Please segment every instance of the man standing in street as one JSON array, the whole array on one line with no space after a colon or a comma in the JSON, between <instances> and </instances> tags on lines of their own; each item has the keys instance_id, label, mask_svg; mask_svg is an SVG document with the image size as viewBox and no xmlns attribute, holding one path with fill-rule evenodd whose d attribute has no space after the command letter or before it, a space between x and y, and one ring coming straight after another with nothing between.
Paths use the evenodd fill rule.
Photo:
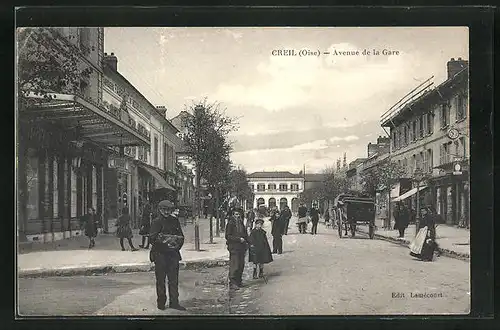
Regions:
<instances>
[{"instance_id":1,"label":"man standing in street","mask_svg":"<svg viewBox=\"0 0 500 330\"><path fill-rule=\"evenodd\" d=\"M169 303L169 307L178 310L187 310L179 304L178 295L179 262L181 258L180 250L184 243L184 237L178 217L178 210L171 201L163 200L158 205L158 215L151 226L150 239L152 244L152 248L150 252L150 260L155 263L156 288L157 294L157 307L161 310L165 310L166 298L166 292L165 279L168 278Z\"/></svg>"},{"instance_id":2,"label":"man standing in street","mask_svg":"<svg viewBox=\"0 0 500 330\"><path fill-rule=\"evenodd\" d=\"M245 262L245 254L247 249L248 235L247 231L243 222L243 210L240 208L235 208L229 218L225 231L225 235L227 247L230 254L229 261L229 275L230 287L234 290L243 287L242 278Z\"/></svg>"},{"instance_id":3,"label":"man standing in street","mask_svg":"<svg viewBox=\"0 0 500 330\"><path fill-rule=\"evenodd\" d=\"M286 236L289 228L289 222L292 216L292 213L289 207L287 206L285 206L281 213L284 219L284 229L283 234Z\"/></svg>"},{"instance_id":4,"label":"man standing in street","mask_svg":"<svg viewBox=\"0 0 500 330\"><path fill-rule=\"evenodd\" d=\"M297 222L299 227L299 232L303 234L307 233L306 232L307 226L307 207L302 202L298 209L298 218Z\"/></svg>"},{"instance_id":5,"label":"man standing in street","mask_svg":"<svg viewBox=\"0 0 500 330\"><path fill-rule=\"evenodd\" d=\"M311 219L312 224L311 233L312 235L316 235L317 233L317 228L319 220L319 212L318 207L317 205L313 205L309 212Z\"/></svg>"},{"instance_id":6,"label":"man standing in street","mask_svg":"<svg viewBox=\"0 0 500 330\"><path fill-rule=\"evenodd\" d=\"M273 249L272 253L275 253L282 254L283 250L283 241L282 237L284 233L284 226L286 222L285 217L282 212L275 211L277 212L272 216L270 220L272 223L272 228L271 233L273 237Z\"/></svg>"}]
</instances>

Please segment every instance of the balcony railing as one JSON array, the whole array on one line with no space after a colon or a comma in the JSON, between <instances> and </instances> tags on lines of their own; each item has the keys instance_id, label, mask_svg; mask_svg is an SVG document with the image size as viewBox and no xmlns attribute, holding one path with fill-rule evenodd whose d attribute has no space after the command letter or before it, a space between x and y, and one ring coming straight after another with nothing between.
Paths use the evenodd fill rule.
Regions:
<instances>
[{"instance_id":1,"label":"balcony railing","mask_svg":"<svg viewBox=\"0 0 500 330\"><path fill-rule=\"evenodd\" d=\"M284 192L298 192L301 190L299 189L258 189L256 190L251 190L254 192L273 192L277 193Z\"/></svg>"},{"instance_id":2,"label":"balcony railing","mask_svg":"<svg viewBox=\"0 0 500 330\"><path fill-rule=\"evenodd\" d=\"M96 101L91 98L88 97L81 94L77 96L79 96L85 99L89 102L94 104L94 105L98 107L103 108L114 117L119 120L126 124L136 132L143 136L144 137L148 137L146 138L150 139L150 133L146 131L138 129L133 122L134 121L126 121L121 118L121 109L112 104L108 103L109 102L104 101L99 105Z\"/></svg>"}]
</instances>

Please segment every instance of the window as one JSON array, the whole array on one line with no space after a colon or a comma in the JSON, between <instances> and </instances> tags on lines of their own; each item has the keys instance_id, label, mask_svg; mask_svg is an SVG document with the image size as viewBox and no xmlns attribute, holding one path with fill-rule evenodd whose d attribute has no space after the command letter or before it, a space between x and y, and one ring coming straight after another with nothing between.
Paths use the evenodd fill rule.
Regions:
<instances>
[{"instance_id":1,"label":"window","mask_svg":"<svg viewBox=\"0 0 500 330\"><path fill-rule=\"evenodd\" d=\"M433 169L433 153L432 149L428 149L427 152L427 160L428 172L432 173Z\"/></svg>"},{"instance_id":2,"label":"window","mask_svg":"<svg viewBox=\"0 0 500 330\"><path fill-rule=\"evenodd\" d=\"M268 189L271 190L276 190L276 184L268 184Z\"/></svg>"},{"instance_id":3,"label":"window","mask_svg":"<svg viewBox=\"0 0 500 330\"><path fill-rule=\"evenodd\" d=\"M450 156L450 151L452 142L448 142L443 144L440 146L440 164L445 164L451 161Z\"/></svg>"},{"instance_id":4,"label":"window","mask_svg":"<svg viewBox=\"0 0 500 330\"><path fill-rule=\"evenodd\" d=\"M460 137L459 139L461 147L461 150L459 154L463 157L467 157L466 146L466 142L465 137Z\"/></svg>"},{"instance_id":5,"label":"window","mask_svg":"<svg viewBox=\"0 0 500 330\"><path fill-rule=\"evenodd\" d=\"M414 172L416 168L416 155L413 155L411 160L410 169L410 173L408 174L413 175Z\"/></svg>"},{"instance_id":6,"label":"window","mask_svg":"<svg viewBox=\"0 0 500 330\"><path fill-rule=\"evenodd\" d=\"M424 116L420 116L418 120L419 137L419 138L423 138L424 134Z\"/></svg>"},{"instance_id":7,"label":"window","mask_svg":"<svg viewBox=\"0 0 500 330\"><path fill-rule=\"evenodd\" d=\"M396 142L396 133L395 128L392 133L392 144L394 149L398 148L397 147Z\"/></svg>"},{"instance_id":8,"label":"window","mask_svg":"<svg viewBox=\"0 0 500 330\"><path fill-rule=\"evenodd\" d=\"M27 183L27 213L28 219L37 219L39 215L39 202L38 179L38 166L39 160L34 149L28 149L28 160L26 165Z\"/></svg>"},{"instance_id":9,"label":"window","mask_svg":"<svg viewBox=\"0 0 500 330\"><path fill-rule=\"evenodd\" d=\"M416 141L417 139L418 133L417 126L417 122L416 120L412 122L412 137L413 137L412 141Z\"/></svg>"},{"instance_id":10,"label":"window","mask_svg":"<svg viewBox=\"0 0 500 330\"><path fill-rule=\"evenodd\" d=\"M428 156L427 151L420 153L422 160L422 168L423 172L428 172Z\"/></svg>"},{"instance_id":11,"label":"window","mask_svg":"<svg viewBox=\"0 0 500 330\"><path fill-rule=\"evenodd\" d=\"M265 184L258 184L257 187L257 191L261 192L265 191Z\"/></svg>"},{"instance_id":12,"label":"window","mask_svg":"<svg viewBox=\"0 0 500 330\"><path fill-rule=\"evenodd\" d=\"M154 140L154 162L155 166L159 167L159 156L158 139L155 135Z\"/></svg>"},{"instance_id":13,"label":"window","mask_svg":"<svg viewBox=\"0 0 500 330\"><path fill-rule=\"evenodd\" d=\"M458 121L464 119L466 116L466 96L464 93L460 93L457 97L456 104L457 108L456 113L456 120Z\"/></svg>"},{"instance_id":14,"label":"window","mask_svg":"<svg viewBox=\"0 0 500 330\"><path fill-rule=\"evenodd\" d=\"M426 128L427 126L427 131L426 133L430 135L431 134L433 133L434 117L434 116L433 112L429 112L431 113L428 113L426 119L427 119Z\"/></svg>"},{"instance_id":15,"label":"window","mask_svg":"<svg viewBox=\"0 0 500 330\"><path fill-rule=\"evenodd\" d=\"M454 156L456 157L461 156L461 149L460 142L459 140L455 140L454 143Z\"/></svg>"},{"instance_id":16,"label":"window","mask_svg":"<svg viewBox=\"0 0 500 330\"><path fill-rule=\"evenodd\" d=\"M413 141L413 134L412 127L412 123L411 121L408 125L408 131L409 139L409 143Z\"/></svg>"},{"instance_id":17,"label":"window","mask_svg":"<svg viewBox=\"0 0 500 330\"><path fill-rule=\"evenodd\" d=\"M286 184L280 184L279 187L279 191L287 191L288 189L288 185Z\"/></svg>"},{"instance_id":18,"label":"window","mask_svg":"<svg viewBox=\"0 0 500 330\"><path fill-rule=\"evenodd\" d=\"M450 117L449 105L447 104L442 104L440 111L441 128L444 128L448 126L449 124L449 115Z\"/></svg>"},{"instance_id":19,"label":"window","mask_svg":"<svg viewBox=\"0 0 500 330\"><path fill-rule=\"evenodd\" d=\"M398 132L398 148L401 148L403 145L402 130L403 129L399 129Z\"/></svg>"},{"instance_id":20,"label":"window","mask_svg":"<svg viewBox=\"0 0 500 330\"><path fill-rule=\"evenodd\" d=\"M70 183L71 191L71 217L76 217L77 215L77 176L75 168L71 165L71 179Z\"/></svg>"},{"instance_id":21,"label":"window","mask_svg":"<svg viewBox=\"0 0 500 330\"><path fill-rule=\"evenodd\" d=\"M165 142L163 145L163 164L164 168L162 169L167 170L168 164L168 160L167 145Z\"/></svg>"},{"instance_id":22,"label":"window","mask_svg":"<svg viewBox=\"0 0 500 330\"><path fill-rule=\"evenodd\" d=\"M403 160L403 169L404 169L407 174L408 172L408 160L409 159L405 158Z\"/></svg>"},{"instance_id":23,"label":"window","mask_svg":"<svg viewBox=\"0 0 500 330\"><path fill-rule=\"evenodd\" d=\"M407 125L404 125L403 131L404 133L404 144L407 145L409 141L408 140L408 129Z\"/></svg>"},{"instance_id":24,"label":"window","mask_svg":"<svg viewBox=\"0 0 500 330\"><path fill-rule=\"evenodd\" d=\"M291 184L291 190L294 191L298 191L299 189L299 185L297 184Z\"/></svg>"},{"instance_id":25,"label":"window","mask_svg":"<svg viewBox=\"0 0 500 330\"><path fill-rule=\"evenodd\" d=\"M254 192L255 188L254 184L249 184L249 186L252 192L253 190Z\"/></svg>"}]
</instances>

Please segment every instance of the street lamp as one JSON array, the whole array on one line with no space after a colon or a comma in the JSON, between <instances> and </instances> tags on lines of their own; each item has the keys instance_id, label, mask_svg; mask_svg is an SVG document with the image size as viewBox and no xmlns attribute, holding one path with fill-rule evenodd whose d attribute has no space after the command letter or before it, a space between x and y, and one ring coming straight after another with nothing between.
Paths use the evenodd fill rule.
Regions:
<instances>
[{"instance_id":1,"label":"street lamp","mask_svg":"<svg viewBox=\"0 0 500 330\"><path fill-rule=\"evenodd\" d=\"M417 168L414 173L414 177L413 177L417 184L416 201L416 212L417 212L416 216L416 220L415 227L416 225L415 234L416 236L418 232L418 228L420 221L420 192L419 194L420 188L420 182L424 179L424 175L423 171L419 168Z\"/></svg>"}]
</instances>

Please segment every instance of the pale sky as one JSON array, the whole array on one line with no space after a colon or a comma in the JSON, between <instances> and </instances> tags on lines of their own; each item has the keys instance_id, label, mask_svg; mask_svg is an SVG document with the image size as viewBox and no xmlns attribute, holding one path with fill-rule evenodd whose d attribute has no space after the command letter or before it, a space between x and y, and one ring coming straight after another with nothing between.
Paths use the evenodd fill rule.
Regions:
<instances>
[{"instance_id":1,"label":"pale sky","mask_svg":"<svg viewBox=\"0 0 500 330\"><path fill-rule=\"evenodd\" d=\"M105 51L118 56L118 70L155 105L166 105L169 118L175 117L186 106L207 97L209 102L220 102L227 110L227 115L239 117L239 130L230 136L234 143L233 162L243 167L249 172L283 170L297 173L305 165L307 173L318 172L331 165L346 152L348 162L367 156L367 143L376 141L377 136L385 134L379 124L380 115L421 82L434 75L435 86L446 80L446 63L451 57L468 59L468 29L464 27L444 27L410 28L402 27L364 28L118 28L105 28ZM306 57L272 56L273 49L293 49L298 51L304 48L326 52L335 50L380 50L387 49L399 51L399 55L357 56L325 55Z\"/></svg>"}]
</instances>

